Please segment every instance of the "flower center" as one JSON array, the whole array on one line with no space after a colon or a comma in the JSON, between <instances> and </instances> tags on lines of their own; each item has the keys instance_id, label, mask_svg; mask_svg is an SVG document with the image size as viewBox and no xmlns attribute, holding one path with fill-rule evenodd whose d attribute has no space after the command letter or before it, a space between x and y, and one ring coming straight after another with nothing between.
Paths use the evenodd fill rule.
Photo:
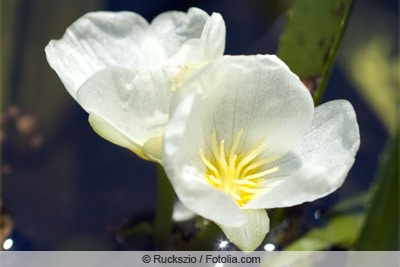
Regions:
<instances>
[{"instance_id":1,"label":"flower center","mask_svg":"<svg viewBox=\"0 0 400 267\"><path fill-rule=\"evenodd\" d=\"M208 183L218 189L223 191L233 198L239 206L242 206L259 194L267 192L263 182L266 175L276 172L280 167L265 169L265 165L276 159L272 158L263 159L258 156L265 150L266 146L264 143L265 138L261 138L254 146L247 151L238 151L239 146L243 132L242 128L236 136L230 150L225 150L225 142L223 139L218 143L215 130L212 134L212 155L206 157L201 149L199 152L200 157L206 167L205 177Z\"/></svg>"}]
</instances>

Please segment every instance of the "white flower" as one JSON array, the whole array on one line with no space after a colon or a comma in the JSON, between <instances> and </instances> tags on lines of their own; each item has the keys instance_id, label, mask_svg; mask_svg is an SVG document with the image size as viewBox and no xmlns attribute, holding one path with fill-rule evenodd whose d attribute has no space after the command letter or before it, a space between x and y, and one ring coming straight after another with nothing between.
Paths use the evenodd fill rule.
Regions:
<instances>
[{"instance_id":1,"label":"white flower","mask_svg":"<svg viewBox=\"0 0 400 267\"><path fill-rule=\"evenodd\" d=\"M313 101L308 91L296 75L277 57L268 55L259 56L224 56L198 71L184 82L181 89L174 97L172 107L173 113L164 133L162 164L180 200L187 207L196 213L217 223L231 241L243 250L250 251L255 249L262 241L269 230L269 220L265 209L295 205L322 197L336 190L343 182L354 161L359 145L359 131L354 111L350 103L344 100L331 101L314 109Z\"/></svg>"},{"instance_id":2,"label":"white flower","mask_svg":"<svg viewBox=\"0 0 400 267\"><path fill-rule=\"evenodd\" d=\"M192 8L186 13L173 11L160 14L150 24L138 14L130 12L95 12L86 14L70 26L60 40L52 40L45 49L48 62L57 73L71 95L89 114L89 121L94 130L104 138L116 144L130 149L143 158L157 160L157 154L161 153L161 136L169 117L169 109L172 91L176 90L191 71L223 55L225 43L225 25L221 16L215 13L210 16L200 9Z\"/></svg>"}]
</instances>

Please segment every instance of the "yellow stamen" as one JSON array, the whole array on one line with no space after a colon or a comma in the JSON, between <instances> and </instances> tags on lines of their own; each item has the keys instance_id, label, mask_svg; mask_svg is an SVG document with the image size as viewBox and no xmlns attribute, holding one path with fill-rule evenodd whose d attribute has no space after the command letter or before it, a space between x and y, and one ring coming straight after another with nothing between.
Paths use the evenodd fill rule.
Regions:
<instances>
[{"instance_id":1,"label":"yellow stamen","mask_svg":"<svg viewBox=\"0 0 400 267\"><path fill-rule=\"evenodd\" d=\"M207 157L202 150L199 151L200 157L206 168L205 175L206 181L218 189L223 191L232 197L240 207L244 205L258 195L266 192L264 181L266 176L279 170L278 166L266 169L266 165L275 160L277 158L260 158L261 153L266 150L266 145L264 144L265 138L261 138L253 147L246 151L240 151L239 147L243 133L243 129L240 129L233 141L230 149L225 150L225 140L222 140L218 143L216 132L214 130L211 137L211 152Z\"/></svg>"}]
</instances>

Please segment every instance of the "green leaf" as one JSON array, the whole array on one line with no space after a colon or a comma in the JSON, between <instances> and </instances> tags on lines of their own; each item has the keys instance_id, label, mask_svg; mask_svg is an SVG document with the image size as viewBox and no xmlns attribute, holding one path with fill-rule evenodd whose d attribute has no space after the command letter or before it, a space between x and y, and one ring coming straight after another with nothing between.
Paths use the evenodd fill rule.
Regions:
<instances>
[{"instance_id":1,"label":"green leaf","mask_svg":"<svg viewBox=\"0 0 400 267\"><path fill-rule=\"evenodd\" d=\"M398 113L398 100L400 79L399 72L400 64L399 59L392 56L393 47L395 46L395 37L391 36L391 32L386 34L382 33L367 40L361 43L355 44L351 47L351 52L347 52L342 61L343 67L347 70L347 74L361 96L369 105L389 133L394 136L396 128L396 120Z\"/></svg>"},{"instance_id":2,"label":"green leaf","mask_svg":"<svg viewBox=\"0 0 400 267\"><path fill-rule=\"evenodd\" d=\"M362 224L364 217L363 213L356 213L354 214L337 216L331 219L326 226L319 228L315 228L306 233L303 237L295 241L285 248L286 251L309 251L322 250L330 247L336 245L343 247L351 247L356 241L358 237Z\"/></svg>"},{"instance_id":3,"label":"green leaf","mask_svg":"<svg viewBox=\"0 0 400 267\"><path fill-rule=\"evenodd\" d=\"M399 132L397 132L396 138L388 143L378 174L376 182L378 183L372 188L374 195L369 207L364 225L357 244L356 243L355 249L364 251L375 250L399 250L399 164Z\"/></svg>"},{"instance_id":4,"label":"green leaf","mask_svg":"<svg viewBox=\"0 0 400 267\"><path fill-rule=\"evenodd\" d=\"M353 0L336 0L326 1L304 0L296 0L291 11L287 26L281 38L278 50L278 55L303 81L307 85L314 96L315 103L318 103L322 95L328 79L336 52L346 26Z\"/></svg>"}]
</instances>

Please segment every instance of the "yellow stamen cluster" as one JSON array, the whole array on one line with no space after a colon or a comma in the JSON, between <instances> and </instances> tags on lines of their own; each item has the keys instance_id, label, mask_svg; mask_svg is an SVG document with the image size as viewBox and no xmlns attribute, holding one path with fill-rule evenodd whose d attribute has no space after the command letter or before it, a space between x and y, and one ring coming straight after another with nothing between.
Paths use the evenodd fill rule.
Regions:
<instances>
[{"instance_id":1,"label":"yellow stamen cluster","mask_svg":"<svg viewBox=\"0 0 400 267\"><path fill-rule=\"evenodd\" d=\"M280 167L275 167L268 169L263 168L274 159L270 158L260 160L259 155L265 150L266 146L264 143L265 138L260 139L252 148L247 151L238 151L239 146L243 132L242 128L236 136L230 150L225 150L225 141L222 140L218 143L215 130L212 134L211 155L207 158L201 149L199 153L202 160L206 167L205 179L216 188L223 191L232 197L239 206L243 206L257 195L266 191L263 181L266 175L276 172Z\"/></svg>"}]
</instances>

